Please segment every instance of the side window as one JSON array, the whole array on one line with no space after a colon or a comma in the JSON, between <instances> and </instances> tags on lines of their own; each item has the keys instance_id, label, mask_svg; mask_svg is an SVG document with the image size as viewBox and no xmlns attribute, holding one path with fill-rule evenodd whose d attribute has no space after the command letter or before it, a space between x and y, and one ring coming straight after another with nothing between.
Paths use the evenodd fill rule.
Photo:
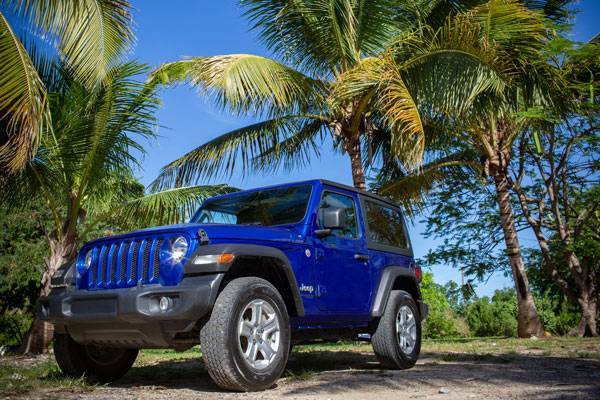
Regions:
<instances>
[{"instance_id":1,"label":"side window","mask_svg":"<svg viewBox=\"0 0 600 400\"><path fill-rule=\"evenodd\" d=\"M396 210L377 203L365 200L365 204L367 216L367 221L369 229L369 239L375 243L402 248L408 248L406 237L404 230L403 221L400 213Z\"/></svg>"},{"instance_id":2,"label":"side window","mask_svg":"<svg viewBox=\"0 0 600 400\"><path fill-rule=\"evenodd\" d=\"M355 203L354 199L349 196L337 193L325 191L323 195L319 209L318 221L321 228L323 227L322 214L322 210L327 208L336 207L344 208L345 212L345 223L346 225L344 229L338 229L334 230L332 235L327 238L338 236L354 238L358 238L358 226Z\"/></svg>"}]
</instances>

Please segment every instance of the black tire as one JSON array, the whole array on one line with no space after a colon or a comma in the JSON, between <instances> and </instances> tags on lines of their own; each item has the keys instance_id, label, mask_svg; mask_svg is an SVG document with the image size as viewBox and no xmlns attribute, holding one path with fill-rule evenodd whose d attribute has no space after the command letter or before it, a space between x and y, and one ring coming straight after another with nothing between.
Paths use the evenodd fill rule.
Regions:
<instances>
[{"instance_id":1,"label":"black tire","mask_svg":"<svg viewBox=\"0 0 600 400\"><path fill-rule=\"evenodd\" d=\"M382 367L388 369L407 369L413 367L417 360L420 352L421 342L421 319L416 305L410 294L404 291L394 290L390 294L385 310L371 339L374 352ZM399 333L398 325L401 325L401 331Z\"/></svg>"},{"instance_id":2,"label":"black tire","mask_svg":"<svg viewBox=\"0 0 600 400\"><path fill-rule=\"evenodd\" d=\"M99 382L109 382L117 380L127 373L135 361L138 353L138 349L113 348L109 348L87 345L82 345L76 342L67 334L62 334L54 332L54 352L56 360L61 370L67 375L76 378L85 375Z\"/></svg>"},{"instance_id":3,"label":"black tire","mask_svg":"<svg viewBox=\"0 0 600 400\"><path fill-rule=\"evenodd\" d=\"M230 281L217 298L210 317L201 330L201 345L204 363L213 381L222 388L237 391L258 391L271 387L284 371L289 355L290 338L289 317L283 300L274 286L264 279L253 277L244 277ZM246 326L245 335L239 330ZM268 354L271 350L275 350L269 358ZM249 338L254 338L251 344Z\"/></svg>"}]
</instances>

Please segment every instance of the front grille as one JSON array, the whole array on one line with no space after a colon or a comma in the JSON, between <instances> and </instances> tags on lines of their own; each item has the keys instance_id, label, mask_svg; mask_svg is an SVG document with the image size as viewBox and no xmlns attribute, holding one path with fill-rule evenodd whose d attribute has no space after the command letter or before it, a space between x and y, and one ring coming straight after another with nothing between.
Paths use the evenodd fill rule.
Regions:
<instances>
[{"instance_id":1,"label":"front grille","mask_svg":"<svg viewBox=\"0 0 600 400\"><path fill-rule=\"evenodd\" d=\"M149 237L142 239L120 241L100 244L92 248L93 252L92 264L87 273L83 275L82 280L88 284L80 285L81 288L98 289L117 287L134 286L140 283L159 283L160 248L164 240L164 237Z\"/></svg>"}]
</instances>

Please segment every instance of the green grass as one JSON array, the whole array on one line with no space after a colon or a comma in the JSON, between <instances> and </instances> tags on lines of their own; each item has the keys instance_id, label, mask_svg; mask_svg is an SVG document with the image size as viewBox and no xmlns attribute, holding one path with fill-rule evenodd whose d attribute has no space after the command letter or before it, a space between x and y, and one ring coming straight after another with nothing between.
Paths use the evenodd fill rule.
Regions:
<instances>
[{"instance_id":1,"label":"green grass","mask_svg":"<svg viewBox=\"0 0 600 400\"><path fill-rule=\"evenodd\" d=\"M51 388L58 387L76 389L83 391L93 390L98 384L91 383L85 378L74 379L66 376L60 371L53 359L46 359L43 361L34 365L22 366L11 365L3 362L0 365L0 397L9 397L23 395L42 388Z\"/></svg>"},{"instance_id":2,"label":"green grass","mask_svg":"<svg viewBox=\"0 0 600 400\"><path fill-rule=\"evenodd\" d=\"M600 338L576 338L554 337L552 338L544 338L537 340L513 338L473 338L424 340L422 346L422 353L470 353L477 354L481 353L502 354L531 354L572 358L577 357L576 352L582 350L587 350L589 354L590 358L597 359L597 354L600 347Z\"/></svg>"}]
</instances>

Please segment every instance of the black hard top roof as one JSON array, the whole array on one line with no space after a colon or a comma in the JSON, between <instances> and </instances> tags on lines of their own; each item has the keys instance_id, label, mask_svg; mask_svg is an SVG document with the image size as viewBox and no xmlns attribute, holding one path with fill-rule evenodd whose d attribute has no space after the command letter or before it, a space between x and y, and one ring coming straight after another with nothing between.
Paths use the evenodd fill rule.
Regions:
<instances>
[{"instance_id":1,"label":"black hard top roof","mask_svg":"<svg viewBox=\"0 0 600 400\"><path fill-rule=\"evenodd\" d=\"M397 204L391 200L366 191L332 181L321 179L316 179L324 185L326 185L350 191L375 199L393 206L399 208Z\"/></svg>"},{"instance_id":2,"label":"black hard top roof","mask_svg":"<svg viewBox=\"0 0 600 400\"><path fill-rule=\"evenodd\" d=\"M359 194L387 204L396 208L400 208L397 204L391 200L363 190L350 186L328 180L324 179L312 179L310 180L288 182L269 186L252 188L240 191L243 192L249 192L293 185L308 184L313 184L317 182L323 185L341 189ZM241 192L234 192L214 197L214 198L218 198L232 196Z\"/></svg>"}]
</instances>

